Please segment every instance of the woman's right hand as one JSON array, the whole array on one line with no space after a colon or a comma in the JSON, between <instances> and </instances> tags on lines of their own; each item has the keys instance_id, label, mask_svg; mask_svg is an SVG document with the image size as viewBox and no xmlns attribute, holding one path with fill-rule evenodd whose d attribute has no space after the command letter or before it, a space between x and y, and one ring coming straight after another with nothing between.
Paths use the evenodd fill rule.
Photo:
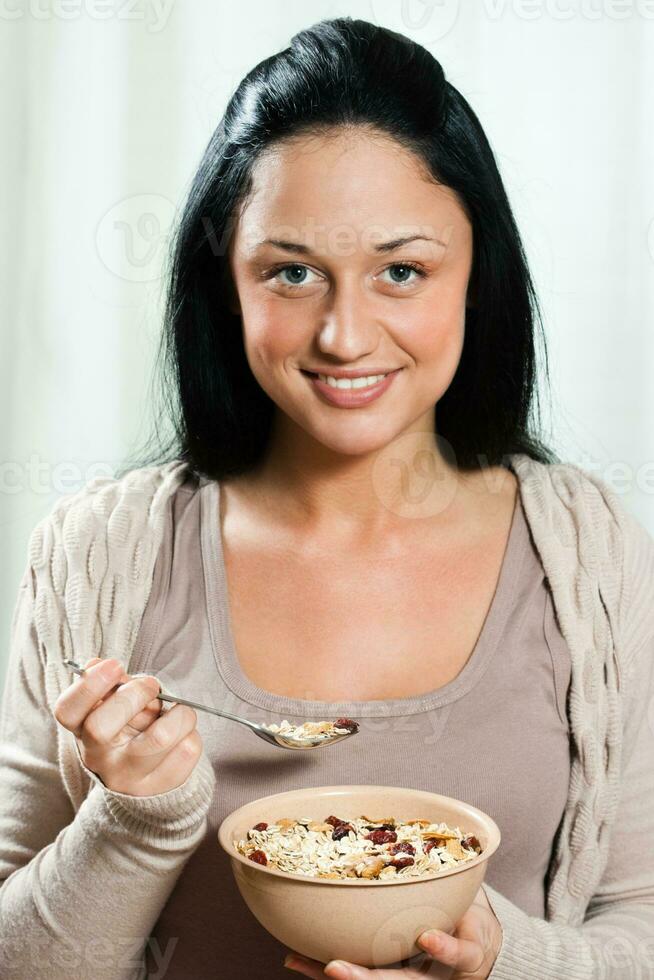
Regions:
<instances>
[{"instance_id":1,"label":"woman's right hand","mask_svg":"<svg viewBox=\"0 0 654 980\"><path fill-rule=\"evenodd\" d=\"M85 673L77 678L57 699L53 711L56 720L75 735L84 765L98 776L108 789L133 796L159 795L182 785L194 768L202 752L203 742L196 728L197 715L194 709L186 705L174 704L172 708L161 713L162 703L156 696L161 688L155 676L145 675L129 678L116 658L92 658L85 666Z\"/></svg>"}]
</instances>

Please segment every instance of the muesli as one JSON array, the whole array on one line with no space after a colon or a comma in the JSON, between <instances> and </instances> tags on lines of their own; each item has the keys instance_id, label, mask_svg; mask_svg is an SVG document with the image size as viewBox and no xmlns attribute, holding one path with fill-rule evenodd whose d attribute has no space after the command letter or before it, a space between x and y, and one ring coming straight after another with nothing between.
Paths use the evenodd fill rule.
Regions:
<instances>
[{"instance_id":1,"label":"muesli","mask_svg":"<svg viewBox=\"0 0 654 980\"><path fill-rule=\"evenodd\" d=\"M330 814L323 822L304 817L278 819L273 823L259 822L247 831L247 839L233 842L237 851L254 862L287 872L315 877L381 879L429 875L472 859L482 852L480 842L474 835L462 833L459 827L450 828L445 822L435 823L425 819L399 820L389 817L375 819L365 815L347 821Z\"/></svg>"},{"instance_id":2,"label":"muesli","mask_svg":"<svg viewBox=\"0 0 654 980\"><path fill-rule=\"evenodd\" d=\"M359 727L357 722L348 718L340 718L335 721L322 721L314 722L308 721L296 726L285 719L278 725L273 723L263 726L273 733L282 735L300 741L325 741L337 735L341 735L357 731Z\"/></svg>"}]
</instances>

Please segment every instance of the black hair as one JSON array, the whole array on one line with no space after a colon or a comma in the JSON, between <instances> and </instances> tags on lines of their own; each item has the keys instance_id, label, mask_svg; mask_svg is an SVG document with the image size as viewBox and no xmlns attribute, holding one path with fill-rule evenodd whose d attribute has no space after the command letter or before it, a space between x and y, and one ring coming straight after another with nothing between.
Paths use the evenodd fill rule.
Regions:
<instances>
[{"instance_id":1,"label":"black hair","mask_svg":"<svg viewBox=\"0 0 654 980\"><path fill-rule=\"evenodd\" d=\"M428 50L401 34L363 20L343 17L321 21L295 35L287 48L261 61L241 80L207 146L174 229L166 277L167 288L162 336L157 359L164 409L155 415L157 449L138 460L141 465L184 459L192 471L216 480L254 468L266 449L276 406L251 373L245 354L240 316L230 310L229 243L240 208L251 190L253 166L262 151L293 137L325 133L334 127L366 126L390 136L419 157L434 180L455 191L473 227L473 252L463 346L459 366L435 413L438 435L453 451L456 465L464 470L505 463L507 454L521 452L545 463L558 460L541 438L536 330L540 329L545 376L549 380L541 314L517 226L491 148L478 119L466 100L445 78L443 68ZM162 443L159 427L165 414L172 423L172 431Z\"/></svg>"}]
</instances>

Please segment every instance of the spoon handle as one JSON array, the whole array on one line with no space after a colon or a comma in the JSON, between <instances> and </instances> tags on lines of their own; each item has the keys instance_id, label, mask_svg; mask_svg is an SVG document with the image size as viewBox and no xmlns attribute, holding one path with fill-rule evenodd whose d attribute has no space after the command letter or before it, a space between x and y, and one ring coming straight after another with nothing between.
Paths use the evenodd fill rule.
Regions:
<instances>
[{"instance_id":1,"label":"spoon handle","mask_svg":"<svg viewBox=\"0 0 654 980\"><path fill-rule=\"evenodd\" d=\"M226 711L212 707L206 706L190 700L176 697L161 690L156 696L159 700L187 705L195 709L203 711L241 723L254 730L258 730L260 726L256 723L249 720L232 714ZM77 675L84 675L85 669L72 660L68 659L63 662L72 669Z\"/></svg>"},{"instance_id":2,"label":"spoon handle","mask_svg":"<svg viewBox=\"0 0 654 980\"><path fill-rule=\"evenodd\" d=\"M218 716L227 718L247 725L252 727L253 723L247 720L217 708L206 706L190 700L176 697L161 691L156 697L161 700L171 702L187 705L195 709L201 710Z\"/></svg>"}]
</instances>

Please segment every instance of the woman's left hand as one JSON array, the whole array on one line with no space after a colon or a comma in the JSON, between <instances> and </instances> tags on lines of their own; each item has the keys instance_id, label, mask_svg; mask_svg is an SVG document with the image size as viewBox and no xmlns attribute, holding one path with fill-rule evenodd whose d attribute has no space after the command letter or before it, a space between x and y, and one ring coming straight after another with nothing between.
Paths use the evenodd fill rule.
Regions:
<instances>
[{"instance_id":1,"label":"woman's left hand","mask_svg":"<svg viewBox=\"0 0 654 980\"><path fill-rule=\"evenodd\" d=\"M436 930L426 930L415 940L428 956L417 966L403 969L370 969L340 960L333 960L325 964L290 951L283 965L310 978L330 977L334 980L365 980L370 977L379 980L397 980L401 977L409 978L440 977L451 980L487 980L498 955L502 941L502 928L493 911L482 886L478 891L473 903L459 921L452 935Z\"/></svg>"}]
</instances>

